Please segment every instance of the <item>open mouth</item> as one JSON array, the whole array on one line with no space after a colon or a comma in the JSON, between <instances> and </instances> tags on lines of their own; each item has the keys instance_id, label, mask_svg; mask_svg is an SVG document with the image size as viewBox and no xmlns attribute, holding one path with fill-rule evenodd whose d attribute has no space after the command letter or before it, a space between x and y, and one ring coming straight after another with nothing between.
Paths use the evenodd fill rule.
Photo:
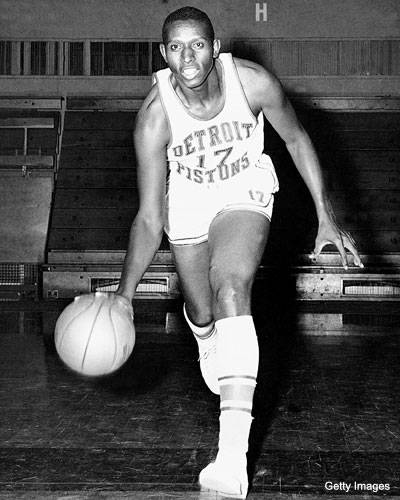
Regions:
<instances>
[{"instance_id":1,"label":"open mouth","mask_svg":"<svg viewBox=\"0 0 400 500\"><path fill-rule=\"evenodd\" d=\"M197 68L193 67L188 67L181 70L181 72L182 76L187 79L191 79L195 77L199 72L199 71Z\"/></svg>"}]
</instances>

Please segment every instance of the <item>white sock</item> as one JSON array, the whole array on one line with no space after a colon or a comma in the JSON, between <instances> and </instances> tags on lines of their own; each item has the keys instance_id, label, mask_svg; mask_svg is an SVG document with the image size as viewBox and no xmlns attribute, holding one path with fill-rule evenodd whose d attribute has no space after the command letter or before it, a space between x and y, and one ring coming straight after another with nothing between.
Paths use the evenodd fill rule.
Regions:
<instances>
[{"instance_id":1,"label":"white sock","mask_svg":"<svg viewBox=\"0 0 400 500\"><path fill-rule=\"evenodd\" d=\"M241 466L246 464L245 457L248 450L248 439L253 418L250 414L242 411L226 410L221 412L220 419L220 429L217 460L221 460L225 463L230 462Z\"/></svg>"},{"instance_id":2,"label":"white sock","mask_svg":"<svg viewBox=\"0 0 400 500\"><path fill-rule=\"evenodd\" d=\"M221 397L220 433L219 440L219 450L217 459L225 459L229 456L236 457L239 461L243 460L248 449L248 441L252 419L251 415L253 394L258 370L259 356L258 342L252 316L246 315L218 320L215 325L218 331L217 348L218 378L221 394L229 394L229 397Z\"/></svg>"}]
</instances>

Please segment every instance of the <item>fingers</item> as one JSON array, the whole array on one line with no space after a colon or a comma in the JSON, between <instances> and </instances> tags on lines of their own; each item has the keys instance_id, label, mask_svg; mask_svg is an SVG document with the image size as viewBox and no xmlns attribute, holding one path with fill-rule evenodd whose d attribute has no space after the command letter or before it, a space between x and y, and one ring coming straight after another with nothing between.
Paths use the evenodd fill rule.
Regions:
<instances>
[{"instance_id":1,"label":"fingers","mask_svg":"<svg viewBox=\"0 0 400 500\"><path fill-rule=\"evenodd\" d=\"M320 254L323 249L326 245L331 243L330 241L326 240L322 240L320 241L317 237L316 242L316 244L314 249L310 255L310 258L315 261Z\"/></svg>"},{"instance_id":2,"label":"fingers","mask_svg":"<svg viewBox=\"0 0 400 500\"><path fill-rule=\"evenodd\" d=\"M132 302L129 299L122 295L115 293L115 297L117 301L118 301L126 307L127 307L133 318L134 315Z\"/></svg>"},{"instance_id":3,"label":"fingers","mask_svg":"<svg viewBox=\"0 0 400 500\"><path fill-rule=\"evenodd\" d=\"M342 235L339 233L340 234L333 239L331 240L326 240L323 245L321 243L318 247L320 252L322 249L326 244L331 244L335 245L339 252L344 269L347 270L348 268L348 264L346 251L344 245L342 238Z\"/></svg>"},{"instance_id":4,"label":"fingers","mask_svg":"<svg viewBox=\"0 0 400 500\"><path fill-rule=\"evenodd\" d=\"M342 238L344 247L348 249L352 254L354 258L354 264L359 267L364 269L364 266L358 253L355 242L351 235L348 233L344 233Z\"/></svg>"},{"instance_id":5,"label":"fingers","mask_svg":"<svg viewBox=\"0 0 400 500\"><path fill-rule=\"evenodd\" d=\"M325 246L329 244L333 244L338 249L343 267L346 271L348 268L348 260L346 252L346 248L350 251L353 256L355 265L361 268L365 268L358 253L355 242L351 235L343 232L340 236L334 239L330 240L322 240L316 239L316 244L314 250L310 253L309 258L314 262L316 261L321 252Z\"/></svg>"},{"instance_id":6,"label":"fingers","mask_svg":"<svg viewBox=\"0 0 400 500\"><path fill-rule=\"evenodd\" d=\"M336 245L339 251L344 269L346 270L348 269L348 265L346 252L345 248L343 244L342 238L340 238Z\"/></svg>"}]
</instances>

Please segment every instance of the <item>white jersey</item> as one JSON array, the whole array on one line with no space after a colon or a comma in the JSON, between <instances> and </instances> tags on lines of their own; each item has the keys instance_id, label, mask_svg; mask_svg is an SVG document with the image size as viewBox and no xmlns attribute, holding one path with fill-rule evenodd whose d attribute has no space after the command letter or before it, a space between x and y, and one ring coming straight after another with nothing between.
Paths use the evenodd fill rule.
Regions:
<instances>
[{"instance_id":1,"label":"white jersey","mask_svg":"<svg viewBox=\"0 0 400 500\"><path fill-rule=\"evenodd\" d=\"M266 207L266 200L252 198L248 188L243 195L243 183L255 166L265 165L265 157L262 162L264 139L262 111L256 118L250 108L245 95L231 53L219 54L216 64L220 64L222 69L222 85L224 96L224 105L220 112L212 119L201 119L191 114L181 101L171 83L171 72L169 68L157 72L156 75L161 101L168 120L170 132L170 142L167 147L167 157L169 170L166 231L171 241L189 242L207 238L208 230L198 228L196 234L186 235L182 227L183 221L190 213L191 225L195 224L195 217L205 218L211 209L209 217L213 217L225 207L238 203L243 205L250 196L249 204ZM268 188L269 194L277 190L276 176L273 188ZM181 225L176 220L181 219Z\"/></svg>"},{"instance_id":2,"label":"white jersey","mask_svg":"<svg viewBox=\"0 0 400 500\"><path fill-rule=\"evenodd\" d=\"M222 64L222 85L225 96L225 102L222 110L213 118L209 120L202 120L190 114L177 95L170 81L171 71L167 68L156 73L159 84L160 95L169 123L171 139L167 149L167 156L171 173L175 171L182 179L199 184L207 184L220 183L239 173L242 168L259 160L263 150L263 117L261 112L256 119L249 107L231 54L223 52L217 60Z\"/></svg>"}]
</instances>

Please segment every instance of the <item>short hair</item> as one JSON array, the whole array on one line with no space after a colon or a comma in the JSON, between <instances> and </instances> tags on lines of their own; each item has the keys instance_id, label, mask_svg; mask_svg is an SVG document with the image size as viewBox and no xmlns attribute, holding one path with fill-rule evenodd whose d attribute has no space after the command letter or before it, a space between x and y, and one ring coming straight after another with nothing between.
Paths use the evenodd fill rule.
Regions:
<instances>
[{"instance_id":1,"label":"short hair","mask_svg":"<svg viewBox=\"0 0 400 500\"><path fill-rule=\"evenodd\" d=\"M213 42L215 37L214 30L213 26L210 19L206 13L194 7L188 6L184 7L176 10L169 14L165 20L162 29L162 38L164 45L168 43L168 32L170 27L174 22L181 21L196 21L202 23L205 28L206 32L206 38Z\"/></svg>"}]
</instances>

